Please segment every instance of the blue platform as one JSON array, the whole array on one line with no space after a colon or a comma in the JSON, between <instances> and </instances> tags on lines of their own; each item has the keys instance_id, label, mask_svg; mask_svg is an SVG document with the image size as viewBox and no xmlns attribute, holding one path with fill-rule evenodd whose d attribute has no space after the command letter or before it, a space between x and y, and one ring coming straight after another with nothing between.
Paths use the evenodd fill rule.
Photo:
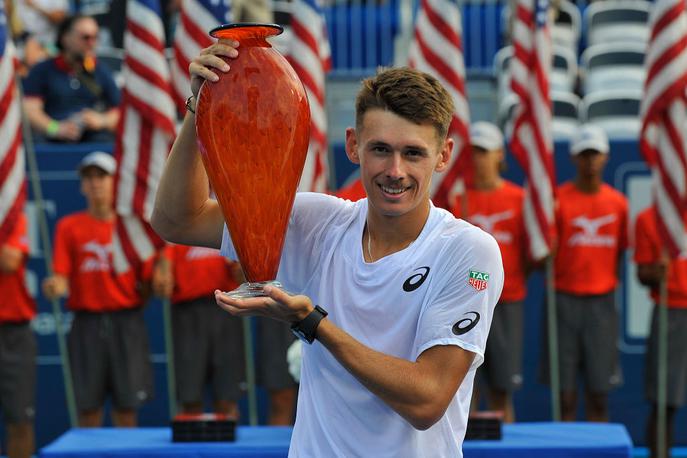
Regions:
<instances>
[{"instance_id":1,"label":"blue platform","mask_svg":"<svg viewBox=\"0 0 687 458\"><path fill-rule=\"evenodd\" d=\"M170 428L119 428L72 429L40 451L39 458L71 458L90 457L97 458L138 457L142 458L183 457L286 457L292 429L285 427L238 427L236 443L172 443ZM631 439L624 426L619 424L571 423L520 423L503 426L503 439L498 441L466 441L464 445L464 458L631 458L633 451Z\"/></svg>"}]
</instances>

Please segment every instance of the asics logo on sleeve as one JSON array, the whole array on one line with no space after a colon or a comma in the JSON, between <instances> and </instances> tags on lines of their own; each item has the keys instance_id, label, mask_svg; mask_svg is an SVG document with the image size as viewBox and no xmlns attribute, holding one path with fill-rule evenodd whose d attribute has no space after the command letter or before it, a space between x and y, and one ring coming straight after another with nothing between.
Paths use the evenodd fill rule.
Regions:
<instances>
[{"instance_id":1,"label":"asics logo on sleeve","mask_svg":"<svg viewBox=\"0 0 687 458\"><path fill-rule=\"evenodd\" d=\"M480 320L480 313L473 311L463 314L469 317L467 317L462 319L455 323L452 328L452 332L457 336L465 334L471 330L477 325Z\"/></svg>"},{"instance_id":2,"label":"asics logo on sleeve","mask_svg":"<svg viewBox=\"0 0 687 458\"><path fill-rule=\"evenodd\" d=\"M415 274L411 276L404 282L403 286L403 290L407 292L411 292L416 290L423 284L427 277L430 270L430 267L424 266L413 270L416 271L422 271Z\"/></svg>"}]
</instances>

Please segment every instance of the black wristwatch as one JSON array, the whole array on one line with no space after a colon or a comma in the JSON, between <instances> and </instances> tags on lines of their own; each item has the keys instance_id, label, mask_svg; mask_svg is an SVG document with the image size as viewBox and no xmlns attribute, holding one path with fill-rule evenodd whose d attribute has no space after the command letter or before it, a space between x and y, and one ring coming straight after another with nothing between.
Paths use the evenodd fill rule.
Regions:
<instances>
[{"instance_id":1,"label":"black wristwatch","mask_svg":"<svg viewBox=\"0 0 687 458\"><path fill-rule=\"evenodd\" d=\"M328 312L318 305L316 305L314 309L302 320L291 325L291 332L303 342L310 344L315 340L317 328L322 319L328 315Z\"/></svg>"}]
</instances>

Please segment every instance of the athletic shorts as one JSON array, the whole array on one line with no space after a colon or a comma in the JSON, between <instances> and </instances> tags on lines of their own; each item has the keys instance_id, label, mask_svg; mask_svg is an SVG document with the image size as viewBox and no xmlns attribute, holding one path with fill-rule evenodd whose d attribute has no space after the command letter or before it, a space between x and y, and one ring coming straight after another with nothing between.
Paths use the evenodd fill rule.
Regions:
<instances>
[{"instance_id":1,"label":"athletic shorts","mask_svg":"<svg viewBox=\"0 0 687 458\"><path fill-rule=\"evenodd\" d=\"M618 339L619 319L615 304L615 291L600 295L578 296L560 292L556 293L560 389L564 391L572 391L577 389L578 376L582 375L586 391L593 393L606 393L622 384L622 373L620 367L617 343ZM542 336L543 340L540 365L540 378L543 383L549 384L549 366L547 310L545 305Z\"/></svg>"},{"instance_id":2,"label":"athletic shorts","mask_svg":"<svg viewBox=\"0 0 687 458\"><path fill-rule=\"evenodd\" d=\"M267 318L257 317L256 378L256 383L268 390L284 389L296 386L296 382L290 374L288 369L287 354L288 348L296 337L291 333L290 324Z\"/></svg>"},{"instance_id":3,"label":"athletic shorts","mask_svg":"<svg viewBox=\"0 0 687 458\"><path fill-rule=\"evenodd\" d=\"M37 348L35 336L28 321L20 323L6 323L0 324L0 407L4 418L7 423L16 423L33 422L35 413L36 358Z\"/></svg>"},{"instance_id":4,"label":"athletic shorts","mask_svg":"<svg viewBox=\"0 0 687 458\"><path fill-rule=\"evenodd\" d=\"M135 409L153 396L153 376L147 331L144 319L143 307L112 312L96 313L77 311L68 338L68 345L77 407L80 411L97 409L103 406L107 396L111 395L113 407L118 410Z\"/></svg>"},{"instance_id":5,"label":"athletic shorts","mask_svg":"<svg viewBox=\"0 0 687 458\"><path fill-rule=\"evenodd\" d=\"M667 405L673 407L680 407L684 405L687 386L687 309L678 309L668 308L668 347L667 362L668 366L667 379ZM653 313L650 336L647 345L645 371L645 390L647 398L651 401L656 402L657 398L658 322L658 310L656 306Z\"/></svg>"},{"instance_id":6,"label":"athletic shorts","mask_svg":"<svg viewBox=\"0 0 687 458\"><path fill-rule=\"evenodd\" d=\"M523 384L522 367L523 325L523 302L506 302L498 303L495 309L485 351L485 359L483 365L478 370L478 377L492 389L511 393L519 389Z\"/></svg>"},{"instance_id":7,"label":"athletic shorts","mask_svg":"<svg viewBox=\"0 0 687 458\"><path fill-rule=\"evenodd\" d=\"M223 310L217 305L213 295L172 305L171 310L177 391L178 400L183 403L203 402L203 395L206 385L210 385L214 401L237 401L242 393L241 386L244 380L245 368L243 344L243 335L241 318L235 317Z\"/></svg>"}]
</instances>

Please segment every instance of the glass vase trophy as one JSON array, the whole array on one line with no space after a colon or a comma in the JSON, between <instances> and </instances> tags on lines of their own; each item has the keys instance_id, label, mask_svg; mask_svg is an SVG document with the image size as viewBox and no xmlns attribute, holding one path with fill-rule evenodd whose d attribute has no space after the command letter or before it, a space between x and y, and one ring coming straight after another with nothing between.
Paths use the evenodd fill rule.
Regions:
<instances>
[{"instance_id":1,"label":"glass vase trophy","mask_svg":"<svg viewBox=\"0 0 687 458\"><path fill-rule=\"evenodd\" d=\"M310 125L310 112L305 90L295 71L283 56L269 44L265 38L283 33L282 26L267 24L247 24L240 23L220 26L209 32L212 37L234 39L240 43L238 58L226 59L231 67L227 73L218 72L220 79L216 83L204 82L199 93L196 108L196 133L203 164L224 216L235 249L247 281L229 294L235 297L261 296L263 287L268 283L282 286L275 282L289 218L308 149Z\"/></svg>"}]
</instances>

